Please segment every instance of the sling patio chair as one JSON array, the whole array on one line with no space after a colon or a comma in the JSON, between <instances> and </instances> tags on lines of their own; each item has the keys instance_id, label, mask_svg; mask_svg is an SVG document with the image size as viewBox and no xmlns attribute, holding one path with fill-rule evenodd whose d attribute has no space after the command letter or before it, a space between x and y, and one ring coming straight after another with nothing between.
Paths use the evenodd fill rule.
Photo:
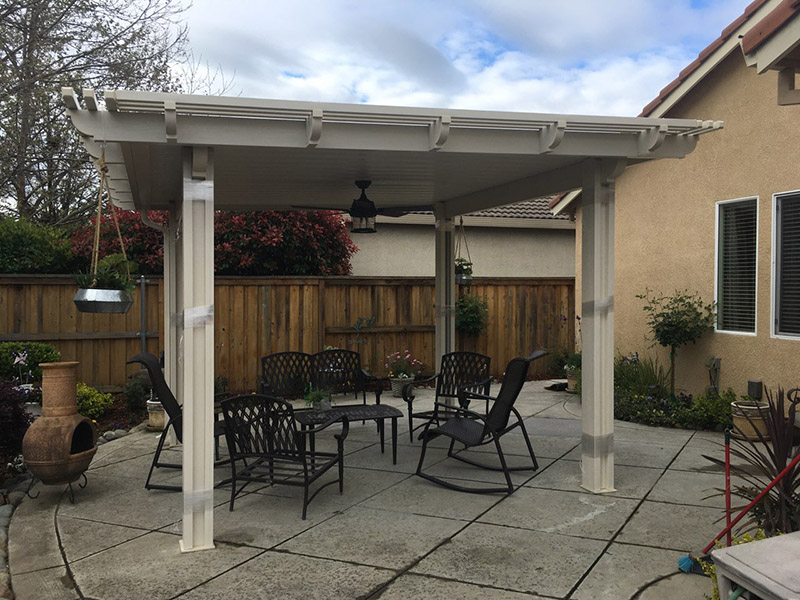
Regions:
<instances>
[{"instance_id":1,"label":"sling patio chair","mask_svg":"<svg viewBox=\"0 0 800 600\"><path fill-rule=\"evenodd\" d=\"M160 461L161 453L169 431L172 428L179 443L182 443L182 408L167 385L161 366L157 357L150 353L142 352L129 359L126 364L138 363L144 366L148 372L153 392L158 399L167 415L168 421L161 433L145 484L145 488L149 490L153 489L171 491L182 491L182 486L157 483L151 483L151 479L156 468L182 469L181 464ZM218 443L219 437L224 436L224 423L217 419L214 424L215 452L215 466L225 465L227 459L219 460Z\"/></svg>"},{"instance_id":2,"label":"sling patio chair","mask_svg":"<svg viewBox=\"0 0 800 600\"><path fill-rule=\"evenodd\" d=\"M525 382L530 363L548 352L540 349L527 358L516 358L511 360L506 367L505 376L497 397L493 398L465 390L460 391L463 398L488 399L493 403L487 414L483 415L462 407L443 406L457 414L435 427L436 419L430 420L419 437L423 443L416 474L423 478L448 488L460 491L475 493L490 493L503 492L510 494L515 492L509 471L538 470L538 464L522 418L514 405ZM422 471L428 443L439 436L451 438L447 456L477 467L504 472L506 487L463 487ZM532 461L532 466L508 467L500 442L503 435L519 427ZM462 456L463 450L494 443L501 467L490 465ZM453 453L455 442L463 443L464 449L458 453ZM510 420L513 413L514 420Z\"/></svg>"},{"instance_id":3,"label":"sling patio chair","mask_svg":"<svg viewBox=\"0 0 800 600\"><path fill-rule=\"evenodd\" d=\"M471 352L452 352L442 356L440 372L430 377L414 381L404 384L402 394L408 408L409 436L413 443L413 432L432 420L437 422L445 420L451 413L452 406L445 401L449 398L454 405L461 388L481 393L485 396L489 395L491 382L490 369L491 357L482 354ZM433 408L415 409L413 387L426 384L436 380L436 389ZM425 420L414 428L413 423L414 419Z\"/></svg>"},{"instance_id":4,"label":"sling patio chair","mask_svg":"<svg viewBox=\"0 0 800 600\"><path fill-rule=\"evenodd\" d=\"M343 493L343 445L349 430L349 423L346 416L334 415L314 428L303 430L299 428L292 405L285 400L260 394L251 394L232 397L221 402L221 408L225 424L225 434L230 457L231 477L226 481L232 483L229 510L233 511L235 498L251 482L278 484L303 487L303 498L302 519L306 519L307 506L316 495L327 486L338 482L339 493ZM342 421L342 431L333 435L337 442L337 452L325 452L306 449L306 437L318 433L334 423ZM338 465L338 478L322 485L309 497L309 486L334 465Z\"/></svg>"}]
</instances>

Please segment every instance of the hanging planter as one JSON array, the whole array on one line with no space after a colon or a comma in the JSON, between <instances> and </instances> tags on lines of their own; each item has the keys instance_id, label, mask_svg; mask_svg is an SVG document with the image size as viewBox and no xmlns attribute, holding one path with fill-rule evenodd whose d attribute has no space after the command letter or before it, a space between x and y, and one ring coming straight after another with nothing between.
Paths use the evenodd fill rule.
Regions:
<instances>
[{"instance_id":1,"label":"hanging planter","mask_svg":"<svg viewBox=\"0 0 800 600\"><path fill-rule=\"evenodd\" d=\"M102 219L103 191L106 191L110 201L107 180L107 167L102 157L100 163L100 180L91 267L90 273L78 273L74 277L79 289L73 299L78 311L87 313L120 314L128 312L134 302L131 293L135 286L130 274L135 271L136 265L127 259L117 217L112 206L110 209L120 243L121 253L108 255L102 259L99 258L100 224Z\"/></svg>"},{"instance_id":2,"label":"hanging planter","mask_svg":"<svg viewBox=\"0 0 800 600\"><path fill-rule=\"evenodd\" d=\"M470 286L472 281L472 274L473 264L469 255L469 251L463 224L463 216L460 220L456 241L456 257L454 263L455 284L460 285ZM461 250L462 240L467 257L465 258L461 257Z\"/></svg>"}]
</instances>

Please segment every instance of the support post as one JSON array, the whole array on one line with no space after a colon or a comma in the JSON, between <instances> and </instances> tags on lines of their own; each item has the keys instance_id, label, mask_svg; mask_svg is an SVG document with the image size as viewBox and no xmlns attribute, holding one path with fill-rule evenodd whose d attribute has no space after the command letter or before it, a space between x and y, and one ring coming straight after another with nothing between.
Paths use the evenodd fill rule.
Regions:
<instances>
[{"instance_id":1,"label":"support post","mask_svg":"<svg viewBox=\"0 0 800 600\"><path fill-rule=\"evenodd\" d=\"M610 168L603 160L591 159L586 161L583 181L582 204L582 440L582 487L594 493L614 492L614 408L613 385L614 331L614 189L613 178L624 168L624 164Z\"/></svg>"},{"instance_id":2,"label":"support post","mask_svg":"<svg viewBox=\"0 0 800 600\"><path fill-rule=\"evenodd\" d=\"M183 416L183 533L181 541L181 551L186 552L213 548L213 420L214 336L213 314L214 294L214 266L213 262L214 232L214 186L212 153L208 148L196 147L187 149L184 157L181 225L179 233L180 259L178 273L179 278L182 337L178 341L181 351L178 365Z\"/></svg>"},{"instance_id":3,"label":"support post","mask_svg":"<svg viewBox=\"0 0 800 600\"><path fill-rule=\"evenodd\" d=\"M440 371L440 362L442 355L455 350L455 311L456 295L454 271L454 255L455 225L453 217L444 217L444 204L438 204L434 206L435 226L435 299L436 305L435 328L435 350L436 370Z\"/></svg>"}]
</instances>

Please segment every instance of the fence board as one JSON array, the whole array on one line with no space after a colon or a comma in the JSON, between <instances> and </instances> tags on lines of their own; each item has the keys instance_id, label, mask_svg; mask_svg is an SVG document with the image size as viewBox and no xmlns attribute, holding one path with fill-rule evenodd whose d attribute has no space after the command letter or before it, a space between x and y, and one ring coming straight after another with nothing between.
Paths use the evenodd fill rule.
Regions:
<instances>
[{"instance_id":1,"label":"fence board","mask_svg":"<svg viewBox=\"0 0 800 600\"><path fill-rule=\"evenodd\" d=\"M297 350L313 353L328 345L358 350L362 355L362 362L377 374L384 374L384 357L391 352L407 349L424 363L428 371L435 369L434 344L434 283L432 278L246 278L218 277L215 282L215 376L227 376L231 391L255 390L260 368L260 357L273 352ZM141 323L140 287L134 291L134 307L125 315L95 315L78 313L72 301L75 286L67 276L0 276L0 340L46 341L58 347L63 360L79 360L79 379L95 385L122 385L133 370L124 361L141 349L140 328L146 329L148 351L158 354L164 344L163 319L164 301L161 277L151 277L146 288L145 320ZM456 347L486 353L492 357L493 375L500 376L509 360L539 348L568 349L574 348L574 283L572 279L476 279L468 293L484 298L490 308L487 332L475 340L459 338ZM373 327L354 330L358 317L366 320L375 315ZM548 363L541 361L535 363L532 376L544 377Z\"/></svg>"}]
</instances>

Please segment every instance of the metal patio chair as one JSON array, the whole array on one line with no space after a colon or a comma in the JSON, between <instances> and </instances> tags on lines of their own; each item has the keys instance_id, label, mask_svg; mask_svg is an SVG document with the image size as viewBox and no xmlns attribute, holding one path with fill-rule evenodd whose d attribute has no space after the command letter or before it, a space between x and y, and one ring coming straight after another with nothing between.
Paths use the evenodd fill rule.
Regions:
<instances>
[{"instance_id":1,"label":"metal patio chair","mask_svg":"<svg viewBox=\"0 0 800 600\"><path fill-rule=\"evenodd\" d=\"M138 363L144 366L147 370L150 378L153 391L167 414L168 421L161 433L145 484L145 488L149 490L153 489L171 491L181 491L183 486L155 483L150 483L155 468L181 469L183 464L160 462L161 453L170 428L174 430L178 442L182 443L182 408L167 385L161 366L157 357L150 353L143 352L136 355L126 362L127 364ZM215 452L215 458L219 459L218 448L218 440L224 433L224 425L222 421L216 420L214 424ZM227 459L215 461L215 467L226 463Z\"/></svg>"},{"instance_id":2,"label":"metal patio chair","mask_svg":"<svg viewBox=\"0 0 800 600\"><path fill-rule=\"evenodd\" d=\"M366 395L367 387L373 386L376 396L376 403L380 405L380 399L382 388L382 379L372 375L362 367L360 356L358 352L342 349L332 349L320 351L311 356L311 381L314 388L328 391L337 394L354 394L356 399L360 393L362 397L362 403L366 405Z\"/></svg>"},{"instance_id":3,"label":"metal patio chair","mask_svg":"<svg viewBox=\"0 0 800 600\"><path fill-rule=\"evenodd\" d=\"M221 402L231 466L231 492L229 510L233 511L235 498L251 482L300 486L304 488L302 518L306 519L307 505L323 488L338 482L340 495L343 491L343 444L349 430L349 423L346 416L334 415L314 428L303 430L298 426L292 405L285 400L260 394L234 396ZM342 432L333 435L337 441L337 452L333 453L305 449L307 436L316 434L338 421L342 422ZM309 486L334 465L338 465L338 478L322 485L309 497Z\"/></svg>"},{"instance_id":4,"label":"metal patio chair","mask_svg":"<svg viewBox=\"0 0 800 600\"><path fill-rule=\"evenodd\" d=\"M262 393L266 395L275 396L283 398L296 398L303 397L311 380L311 371L312 355L302 352L279 352L262 357L261 362L262 371L260 383Z\"/></svg>"},{"instance_id":5,"label":"metal patio chair","mask_svg":"<svg viewBox=\"0 0 800 600\"><path fill-rule=\"evenodd\" d=\"M434 418L427 424L420 437L423 443L416 474L423 478L448 488L460 491L475 493L487 493L504 492L510 495L514 490L510 475L511 471L538 470L538 463L521 416L513 406L525 382L530 362L548 353L540 349L527 358L515 358L508 363L502 385L497 397L493 398L480 394L463 390L460 395L465 398L488 399L493 403L487 414L483 415L462 407L442 406L457 414L436 427ZM428 443L440 435L451 439L447 456L477 467L504 472L507 487L465 487L450 482L422 471ZM500 440L504 435L517 427L521 429L532 462L532 466L509 467L503 453ZM465 449L494 443L499 459L500 467L480 462L453 452L456 441L462 443ZM510 422L512 413L515 419Z\"/></svg>"},{"instance_id":6,"label":"metal patio chair","mask_svg":"<svg viewBox=\"0 0 800 600\"><path fill-rule=\"evenodd\" d=\"M491 382L490 369L491 357L482 354L471 352L452 352L442 356L440 372L430 377L406 383L403 387L403 398L408 405L409 438L413 443L413 432L422 427L431 420L442 421L450 415L451 406L445 403L448 398L454 401L458 398L459 390L465 388L489 396ZM433 407L415 410L413 388L419 385L427 384L436 380L436 390ZM412 423L414 419L426 421L414 427Z\"/></svg>"}]
</instances>

